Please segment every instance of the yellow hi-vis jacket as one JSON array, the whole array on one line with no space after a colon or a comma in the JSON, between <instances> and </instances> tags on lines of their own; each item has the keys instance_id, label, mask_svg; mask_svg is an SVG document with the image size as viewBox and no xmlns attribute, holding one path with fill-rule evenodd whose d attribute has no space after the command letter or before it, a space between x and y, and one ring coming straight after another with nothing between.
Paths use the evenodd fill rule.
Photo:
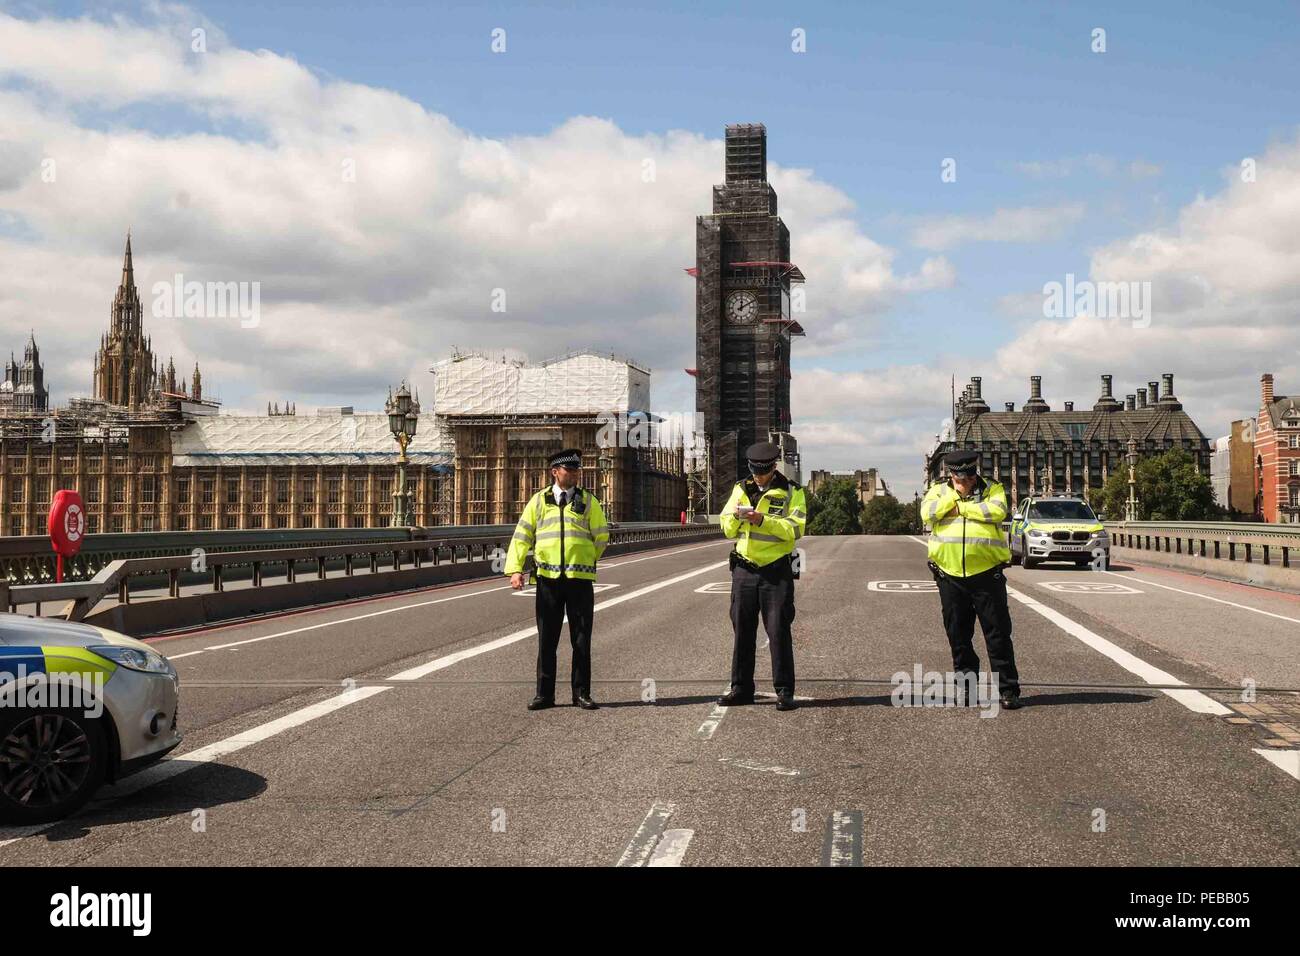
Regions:
<instances>
[{"instance_id":1,"label":"yellow hi-vis jacket","mask_svg":"<svg viewBox=\"0 0 1300 956\"><path fill-rule=\"evenodd\" d=\"M980 478L971 496L963 499L948 480L937 482L930 487L921 504L920 514L922 522L931 528L928 544L928 556L944 573L954 577L969 577L1010 562L1010 551L1000 524L1008 513L1006 492L1001 484Z\"/></svg>"},{"instance_id":2,"label":"yellow hi-vis jacket","mask_svg":"<svg viewBox=\"0 0 1300 956\"><path fill-rule=\"evenodd\" d=\"M561 509L553 496L553 487L533 494L518 521L508 553L504 573L508 576L523 571L528 553L533 552L537 575L548 578L559 578L562 572L567 578L595 580L598 560L608 545L609 533L607 521L598 499L583 489L575 487L572 499Z\"/></svg>"},{"instance_id":3,"label":"yellow hi-vis jacket","mask_svg":"<svg viewBox=\"0 0 1300 956\"><path fill-rule=\"evenodd\" d=\"M758 566L765 566L792 553L798 540L803 536L807 517L805 490L778 472L773 477L766 490L761 493L752 478L737 482L730 498L720 515L720 525L725 537L738 539L734 549L740 556ZM742 504L750 505L763 515L763 521L755 526L738 516L737 507Z\"/></svg>"}]
</instances>

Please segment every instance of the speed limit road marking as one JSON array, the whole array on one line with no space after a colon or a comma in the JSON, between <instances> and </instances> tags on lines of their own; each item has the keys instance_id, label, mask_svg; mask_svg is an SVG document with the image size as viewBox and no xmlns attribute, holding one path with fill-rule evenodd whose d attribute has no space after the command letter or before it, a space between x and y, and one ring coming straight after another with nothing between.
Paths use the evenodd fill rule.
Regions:
<instances>
[{"instance_id":1,"label":"speed limit road marking","mask_svg":"<svg viewBox=\"0 0 1300 956\"><path fill-rule=\"evenodd\" d=\"M869 581L868 586L868 591L895 593L932 593L937 591L937 584L932 580L883 580L881 581Z\"/></svg>"},{"instance_id":2,"label":"speed limit road marking","mask_svg":"<svg viewBox=\"0 0 1300 956\"><path fill-rule=\"evenodd\" d=\"M1074 581L1050 581L1046 582L1033 582L1050 590L1065 593L1109 594L1139 594L1145 592L1125 585L1108 582Z\"/></svg>"}]
</instances>

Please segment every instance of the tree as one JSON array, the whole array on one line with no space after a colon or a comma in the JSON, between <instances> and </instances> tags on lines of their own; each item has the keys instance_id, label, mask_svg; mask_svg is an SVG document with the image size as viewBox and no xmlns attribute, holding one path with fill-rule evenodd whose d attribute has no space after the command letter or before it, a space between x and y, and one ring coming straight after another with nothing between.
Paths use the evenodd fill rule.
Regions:
<instances>
[{"instance_id":1,"label":"tree","mask_svg":"<svg viewBox=\"0 0 1300 956\"><path fill-rule=\"evenodd\" d=\"M863 507L858 497L855 483L849 479L830 479L807 497L809 515L806 529L808 534L821 535L859 534L863 531L859 520Z\"/></svg>"},{"instance_id":2,"label":"tree","mask_svg":"<svg viewBox=\"0 0 1300 956\"><path fill-rule=\"evenodd\" d=\"M863 510L861 521L863 532L869 534L904 534L915 533L920 530L919 513L919 502L913 501L903 505L891 493L874 497L867 502Z\"/></svg>"},{"instance_id":3,"label":"tree","mask_svg":"<svg viewBox=\"0 0 1300 956\"><path fill-rule=\"evenodd\" d=\"M1170 521L1214 520L1224 517L1224 510L1215 502L1212 484L1197 466L1195 460L1184 449L1172 449L1159 455L1139 459L1135 469L1135 490L1138 501L1137 520ZM1091 498L1094 506L1113 521L1125 518L1128 495L1128 468L1126 464L1112 473L1100 489L1094 489Z\"/></svg>"}]
</instances>

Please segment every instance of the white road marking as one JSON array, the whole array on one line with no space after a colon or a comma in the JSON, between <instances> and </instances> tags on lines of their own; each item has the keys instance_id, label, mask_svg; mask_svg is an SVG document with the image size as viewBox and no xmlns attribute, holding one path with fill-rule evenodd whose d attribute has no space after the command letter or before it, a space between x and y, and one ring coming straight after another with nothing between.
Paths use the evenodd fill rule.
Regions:
<instances>
[{"instance_id":1,"label":"white road marking","mask_svg":"<svg viewBox=\"0 0 1300 956\"><path fill-rule=\"evenodd\" d=\"M1036 581L1030 582L1049 590L1064 593L1097 594L1141 594L1146 592L1128 586L1109 582L1073 581Z\"/></svg>"},{"instance_id":2,"label":"white road marking","mask_svg":"<svg viewBox=\"0 0 1300 956\"><path fill-rule=\"evenodd\" d=\"M648 867L680 867L690 843L694 835L694 830L688 829L672 829L664 832L663 836L646 865Z\"/></svg>"},{"instance_id":3,"label":"white road marking","mask_svg":"<svg viewBox=\"0 0 1300 956\"><path fill-rule=\"evenodd\" d=\"M1008 595L1049 620L1067 633L1081 641L1149 684L1185 685L1185 682L1139 658L1050 607L1007 585ZM1221 716L1235 713L1229 708L1198 690L1161 689L1161 691L1194 712ZM914 536L908 536L919 543L925 544Z\"/></svg>"},{"instance_id":4,"label":"white road marking","mask_svg":"<svg viewBox=\"0 0 1300 956\"><path fill-rule=\"evenodd\" d=\"M707 718L697 730L697 735L702 739L711 739L729 709L725 706L715 704Z\"/></svg>"},{"instance_id":5,"label":"white road marking","mask_svg":"<svg viewBox=\"0 0 1300 956\"><path fill-rule=\"evenodd\" d=\"M754 696L775 699L777 695L773 692L760 691L756 691ZM815 698L807 696L802 696L796 694L794 698L797 701L813 701Z\"/></svg>"},{"instance_id":6,"label":"white road marking","mask_svg":"<svg viewBox=\"0 0 1300 956\"><path fill-rule=\"evenodd\" d=\"M862 867L862 811L834 811L828 819L823 852L823 865L831 867Z\"/></svg>"},{"instance_id":7,"label":"white road marking","mask_svg":"<svg viewBox=\"0 0 1300 956\"><path fill-rule=\"evenodd\" d=\"M289 630L177 654L164 654L171 661L216 650L228 649L272 639L354 622L378 616L425 607L454 600L482 595L510 589L510 585L505 585L431 600L412 603L346 618L328 621ZM603 566L606 570L646 560L651 560L715 546L717 541L708 544L692 546L630 559ZM603 587L616 587L616 584L607 584Z\"/></svg>"},{"instance_id":8,"label":"white road marking","mask_svg":"<svg viewBox=\"0 0 1300 956\"><path fill-rule=\"evenodd\" d=\"M536 635L538 629L534 625L484 644L450 654L391 676L388 680L415 680L465 660ZM653 592L726 565L727 560L713 564L707 565L668 579L645 586L594 605L593 613Z\"/></svg>"},{"instance_id":9,"label":"white road marking","mask_svg":"<svg viewBox=\"0 0 1300 956\"><path fill-rule=\"evenodd\" d=\"M882 580L880 581L869 581L867 587L868 591L887 593L937 593L937 584L932 580Z\"/></svg>"},{"instance_id":10,"label":"white road marking","mask_svg":"<svg viewBox=\"0 0 1300 956\"><path fill-rule=\"evenodd\" d=\"M261 741L360 701L392 689L388 686L370 686L362 688L352 688L337 695L307 706L194 751L164 761L130 776L107 791L107 797L128 795ZM423 665L400 672L386 679L392 681L411 681L459 662L511 644L537 633L536 626L445 656ZM594 610L600 610L658 590L689 578L715 570L728 562L723 561L698 568L595 605ZM0 828L0 848L56 825L52 823L32 828ZM374 615L363 615L357 620Z\"/></svg>"},{"instance_id":11,"label":"white road marking","mask_svg":"<svg viewBox=\"0 0 1300 956\"><path fill-rule=\"evenodd\" d=\"M1242 604L1192 591L1174 587L1126 574L1107 570L1105 573L1183 594L1197 597L1214 602L1293 623L1300 624L1300 619L1294 618Z\"/></svg>"},{"instance_id":12,"label":"white road marking","mask_svg":"<svg viewBox=\"0 0 1300 956\"><path fill-rule=\"evenodd\" d=\"M1278 750L1255 748L1254 752L1258 754L1284 771L1294 778L1300 781L1300 750L1295 749L1285 750Z\"/></svg>"},{"instance_id":13,"label":"white road marking","mask_svg":"<svg viewBox=\"0 0 1300 956\"><path fill-rule=\"evenodd\" d=\"M615 583L593 583L593 593L600 593L604 591L616 588L621 585ZM518 591L514 592L514 596L525 596L534 597L536 594L536 585L531 585L523 588Z\"/></svg>"},{"instance_id":14,"label":"white road marking","mask_svg":"<svg viewBox=\"0 0 1300 956\"><path fill-rule=\"evenodd\" d=\"M617 863L617 867L641 867L647 865L656 844L662 836L666 822L676 810L676 805L670 802L656 802L651 808Z\"/></svg>"},{"instance_id":15,"label":"white road marking","mask_svg":"<svg viewBox=\"0 0 1300 956\"><path fill-rule=\"evenodd\" d=\"M768 772L784 776L800 776L804 773L800 770L774 765L770 765L743 758L721 757L719 762L744 769L762 772Z\"/></svg>"},{"instance_id":16,"label":"white road marking","mask_svg":"<svg viewBox=\"0 0 1300 956\"><path fill-rule=\"evenodd\" d=\"M695 589L695 593L712 594L731 594L731 581L724 582L711 582Z\"/></svg>"},{"instance_id":17,"label":"white road marking","mask_svg":"<svg viewBox=\"0 0 1300 956\"><path fill-rule=\"evenodd\" d=\"M1008 586L1008 595L1043 616L1063 630L1113 661L1149 684L1164 685L1184 685L1185 682L1137 657L1055 610ZM1194 712L1218 715L1226 715L1235 713L1229 708L1198 690L1162 689L1161 692L1178 701Z\"/></svg>"}]
</instances>

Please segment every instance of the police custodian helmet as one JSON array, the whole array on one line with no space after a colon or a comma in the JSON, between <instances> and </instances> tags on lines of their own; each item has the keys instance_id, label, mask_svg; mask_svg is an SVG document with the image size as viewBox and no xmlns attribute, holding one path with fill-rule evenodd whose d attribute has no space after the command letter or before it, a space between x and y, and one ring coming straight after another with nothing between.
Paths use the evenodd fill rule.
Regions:
<instances>
[{"instance_id":1,"label":"police custodian helmet","mask_svg":"<svg viewBox=\"0 0 1300 956\"><path fill-rule=\"evenodd\" d=\"M976 450L963 449L951 452L943 459L951 474L958 477L971 477L977 473L979 454Z\"/></svg>"},{"instance_id":2,"label":"police custodian helmet","mask_svg":"<svg viewBox=\"0 0 1300 956\"><path fill-rule=\"evenodd\" d=\"M548 468L564 466L569 466L575 468L581 467L581 453L580 449L572 448L564 449L552 455L548 461Z\"/></svg>"},{"instance_id":3,"label":"police custodian helmet","mask_svg":"<svg viewBox=\"0 0 1300 956\"><path fill-rule=\"evenodd\" d=\"M776 444L769 442L760 442L752 445L747 449L746 457L749 469L752 474L764 474L772 470L780 456L780 449Z\"/></svg>"}]
</instances>

